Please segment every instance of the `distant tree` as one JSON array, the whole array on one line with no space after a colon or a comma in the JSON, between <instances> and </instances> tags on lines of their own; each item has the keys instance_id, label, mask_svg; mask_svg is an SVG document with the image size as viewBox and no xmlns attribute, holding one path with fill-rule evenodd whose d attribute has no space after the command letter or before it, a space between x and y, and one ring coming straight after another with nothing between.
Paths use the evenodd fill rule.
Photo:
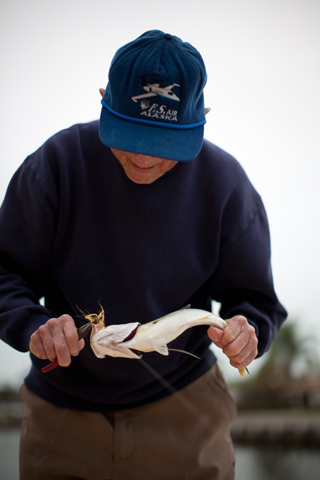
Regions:
<instances>
[{"instance_id":1,"label":"distant tree","mask_svg":"<svg viewBox=\"0 0 320 480\"><path fill-rule=\"evenodd\" d=\"M295 380L308 377L320 372L320 366L316 348L316 338L310 335L306 336L302 336L298 330L298 322L293 319L288 319L280 329L276 338L273 342L269 351L265 357L265 361L255 378L255 381L264 383L268 382L270 387L278 388L282 386L286 387L289 383Z\"/></svg>"},{"instance_id":2,"label":"distant tree","mask_svg":"<svg viewBox=\"0 0 320 480\"><path fill-rule=\"evenodd\" d=\"M264 356L265 360L260 369L255 375L249 376L245 383L238 382L232 385L239 408L255 408L284 407L296 404L307 406L313 402L318 404L320 400L311 401L313 396L319 391L320 379L320 365L317 353L318 343L316 337L311 335L302 336L298 329L298 322L293 319L288 319L280 329L268 352Z\"/></svg>"}]
</instances>

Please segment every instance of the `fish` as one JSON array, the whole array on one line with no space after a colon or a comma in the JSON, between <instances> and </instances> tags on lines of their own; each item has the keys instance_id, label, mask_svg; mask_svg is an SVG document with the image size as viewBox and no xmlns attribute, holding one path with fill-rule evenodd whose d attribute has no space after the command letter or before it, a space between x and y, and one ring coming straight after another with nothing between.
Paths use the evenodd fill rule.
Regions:
<instances>
[{"instance_id":1,"label":"fish","mask_svg":"<svg viewBox=\"0 0 320 480\"><path fill-rule=\"evenodd\" d=\"M179 351L183 353L188 353L181 350L169 349L167 345L188 329L196 326L203 325L213 326L222 330L226 327L227 322L218 316L205 310L188 308L178 310L145 324L137 322L115 325L109 325L105 327L101 324L93 324L90 339L90 345L96 357L103 358L106 356L136 359L142 359L142 353L152 352L155 351L162 355L169 356L169 350ZM239 369L240 376L244 377L245 369Z\"/></svg>"}]
</instances>

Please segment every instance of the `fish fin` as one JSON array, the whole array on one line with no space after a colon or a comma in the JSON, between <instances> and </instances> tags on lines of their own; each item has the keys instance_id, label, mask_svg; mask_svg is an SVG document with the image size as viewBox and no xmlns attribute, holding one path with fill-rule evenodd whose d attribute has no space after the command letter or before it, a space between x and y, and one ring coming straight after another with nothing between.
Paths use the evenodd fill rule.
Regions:
<instances>
[{"instance_id":1,"label":"fish fin","mask_svg":"<svg viewBox=\"0 0 320 480\"><path fill-rule=\"evenodd\" d=\"M168 356L169 354L167 345L164 339L161 339L156 342L157 343L152 343L152 348L160 354L163 355Z\"/></svg>"},{"instance_id":2,"label":"fish fin","mask_svg":"<svg viewBox=\"0 0 320 480\"><path fill-rule=\"evenodd\" d=\"M126 350L121 356L128 358L136 359L140 359L142 358L142 354L136 353L136 352L129 349L126 349Z\"/></svg>"},{"instance_id":3,"label":"fish fin","mask_svg":"<svg viewBox=\"0 0 320 480\"><path fill-rule=\"evenodd\" d=\"M179 309L179 310L183 310L191 308L191 304L187 304L187 305Z\"/></svg>"},{"instance_id":4,"label":"fish fin","mask_svg":"<svg viewBox=\"0 0 320 480\"><path fill-rule=\"evenodd\" d=\"M96 344L91 343L91 347L93 351L97 358L101 358L99 359L105 358L106 355L100 351L101 349L95 345Z\"/></svg>"},{"instance_id":5,"label":"fish fin","mask_svg":"<svg viewBox=\"0 0 320 480\"><path fill-rule=\"evenodd\" d=\"M167 350L172 351L173 351L186 354L191 356L197 359L201 360L201 358L189 352L183 350L171 348Z\"/></svg>"}]
</instances>

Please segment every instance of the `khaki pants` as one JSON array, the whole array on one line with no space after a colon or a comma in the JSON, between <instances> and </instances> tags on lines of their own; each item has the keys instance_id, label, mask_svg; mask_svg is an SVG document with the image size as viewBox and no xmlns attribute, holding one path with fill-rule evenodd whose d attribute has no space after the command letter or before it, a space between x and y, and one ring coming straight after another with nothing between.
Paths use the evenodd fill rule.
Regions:
<instances>
[{"instance_id":1,"label":"khaki pants","mask_svg":"<svg viewBox=\"0 0 320 480\"><path fill-rule=\"evenodd\" d=\"M234 454L230 433L230 424L236 415L236 407L217 365L199 379L174 395L142 407L105 414L72 410L56 406L41 399L25 386L21 387L21 395L27 406L27 413L22 426L20 448L20 480L86 479L95 480L232 480L234 476Z\"/></svg>"}]
</instances>

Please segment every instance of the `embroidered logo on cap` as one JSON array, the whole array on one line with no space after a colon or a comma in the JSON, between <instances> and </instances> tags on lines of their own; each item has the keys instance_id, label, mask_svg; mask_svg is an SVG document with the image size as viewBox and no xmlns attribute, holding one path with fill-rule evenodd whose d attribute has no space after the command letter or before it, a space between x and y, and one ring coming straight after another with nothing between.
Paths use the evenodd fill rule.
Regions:
<instances>
[{"instance_id":1,"label":"embroidered logo on cap","mask_svg":"<svg viewBox=\"0 0 320 480\"><path fill-rule=\"evenodd\" d=\"M164 120L173 121L177 122L177 117L178 111L173 109L168 109L167 105L160 105L153 102L151 106L149 101L142 100L140 104L141 111L140 115L142 116L156 119L156 118Z\"/></svg>"},{"instance_id":2,"label":"embroidered logo on cap","mask_svg":"<svg viewBox=\"0 0 320 480\"><path fill-rule=\"evenodd\" d=\"M177 122L177 110L168 108L167 105L155 103L150 104L150 103L146 98L159 96L163 98L172 100L176 102L180 102L180 99L177 95L173 90L174 87L180 87L180 84L173 83L165 87L161 87L160 83L144 84L143 89L148 93L145 93L131 97L131 100L136 103L141 99L140 105L141 111L140 116L145 117L164 120Z\"/></svg>"},{"instance_id":3,"label":"embroidered logo on cap","mask_svg":"<svg viewBox=\"0 0 320 480\"><path fill-rule=\"evenodd\" d=\"M166 87L160 87L160 83L155 83L151 84L148 84L144 86L143 85L143 89L147 91L148 93L143 94L131 97L131 99L136 103L139 99L143 99L148 97L159 96L180 102L180 98L172 91L173 87L180 87L180 85L175 83L171 84Z\"/></svg>"}]
</instances>

